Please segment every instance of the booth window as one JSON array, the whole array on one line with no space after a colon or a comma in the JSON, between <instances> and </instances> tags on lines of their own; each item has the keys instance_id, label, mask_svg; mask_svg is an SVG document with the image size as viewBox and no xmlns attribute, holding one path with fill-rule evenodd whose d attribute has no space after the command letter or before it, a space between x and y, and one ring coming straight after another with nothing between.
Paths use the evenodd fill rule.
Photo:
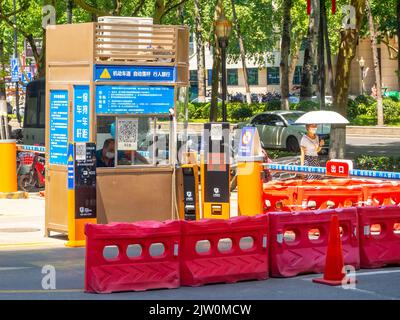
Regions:
<instances>
[{"instance_id":1,"label":"booth window","mask_svg":"<svg viewBox=\"0 0 400 320\"><path fill-rule=\"evenodd\" d=\"M143 165L169 165L168 136L169 124L168 118L157 117L124 115L125 116L97 116L97 150L96 155L98 167L111 167Z\"/></svg>"}]
</instances>

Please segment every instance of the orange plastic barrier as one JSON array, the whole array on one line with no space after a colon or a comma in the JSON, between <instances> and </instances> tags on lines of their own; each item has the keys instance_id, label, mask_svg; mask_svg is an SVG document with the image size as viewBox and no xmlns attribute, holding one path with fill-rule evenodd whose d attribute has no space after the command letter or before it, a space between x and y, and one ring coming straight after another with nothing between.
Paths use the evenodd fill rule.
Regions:
<instances>
[{"instance_id":1,"label":"orange plastic barrier","mask_svg":"<svg viewBox=\"0 0 400 320\"><path fill-rule=\"evenodd\" d=\"M263 195L264 213L276 211L291 211L295 210L294 205L296 201L297 191L297 187L289 186L278 186L272 185L266 187L263 191Z\"/></svg>"},{"instance_id":2,"label":"orange plastic barrier","mask_svg":"<svg viewBox=\"0 0 400 320\"><path fill-rule=\"evenodd\" d=\"M298 187L297 200L297 204L298 208L307 209L305 208L319 209L349 207L357 207L363 205L363 190L361 186L333 186L331 187Z\"/></svg>"},{"instance_id":3,"label":"orange plastic barrier","mask_svg":"<svg viewBox=\"0 0 400 320\"><path fill-rule=\"evenodd\" d=\"M377 180L355 179L334 179L312 180L302 180L298 179L298 180L274 181L268 182L267 187L274 186L286 186L284 187L293 186L350 186L371 185L378 185L384 183L382 180Z\"/></svg>"},{"instance_id":4,"label":"orange plastic barrier","mask_svg":"<svg viewBox=\"0 0 400 320\"><path fill-rule=\"evenodd\" d=\"M375 185L371 185L363 186L363 189L365 205L379 206L380 205L395 205L400 203L400 184L396 182L388 182Z\"/></svg>"},{"instance_id":5,"label":"orange plastic barrier","mask_svg":"<svg viewBox=\"0 0 400 320\"><path fill-rule=\"evenodd\" d=\"M395 205L400 204L400 184L396 182L390 182L379 180L355 179L327 179L323 180L299 180L273 181L264 185L264 213L275 211L291 211L309 209L320 209L357 206L364 206Z\"/></svg>"}]
</instances>

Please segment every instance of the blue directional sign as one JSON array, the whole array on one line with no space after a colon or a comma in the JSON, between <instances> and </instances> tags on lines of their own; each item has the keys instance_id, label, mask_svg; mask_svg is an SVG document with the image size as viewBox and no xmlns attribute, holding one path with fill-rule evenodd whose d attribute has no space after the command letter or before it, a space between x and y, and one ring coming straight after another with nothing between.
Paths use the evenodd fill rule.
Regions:
<instances>
[{"instance_id":1,"label":"blue directional sign","mask_svg":"<svg viewBox=\"0 0 400 320\"><path fill-rule=\"evenodd\" d=\"M11 81L14 82L18 82L19 80L19 63L17 58L12 58L11 61Z\"/></svg>"},{"instance_id":2,"label":"blue directional sign","mask_svg":"<svg viewBox=\"0 0 400 320\"><path fill-rule=\"evenodd\" d=\"M68 138L68 90L50 90L50 143L49 156L50 164L67 165Z\"/></svg>"},{"instance_id":3,"label":"blue directional sign","mask_svg":"<svg viewBox=\"0 0 400 320\"><path fill-rule=\"evenodd\" d=\"M67 181L67 186L68 190L73 190L74 188L74 182L75 178L74 169L74 146L71 142L68 146L68 151L67 158L68 156L67 165L67 172L68 176Z\"/></svg>"},{"instance_id":4,"label":"blue directional sign","mask_svg":"<svg viewBox=\"0 0 400 320\"><path fill-rule=\"evenodd\" d=\"M86 86L74 86L74 142L89 142L90 128L90 101L89 86L85 85Z\"/></svg>"},{"instance_id":5,"label":"blue directional sign","mask_svg":"<svg viewBox=\"0 0 400 320\"><path fill-rule=\"evenodd\" d=\"M165 114L169 112L169 109L174 107L174 87L170 86L124 86L98 85L96 88L96 112L99 114Z\"/></svg>"},{"instance_id":6,"label":"blue directional sign","mask_svg":"<svg viewBox=\"0 0 400 320\"><path fill-rule=\"evenodd\" d=\"M116 81L151 82L176 82L176 67L168 66L126 66L122 65L118 66L114 65L95 65L94 72L94 77L95 81Z\"/></svg>"},{"instance_id":7,"label":"blue directional sign","mask_svg":"<svg viewBox=\"0 0 400 320\"><path fill-rule=\"evenodd\" d=\"M27 83L31 81L32 81L32 73L30 72L24 72L26 73L22 73L22 81L26 83Z\"/></svg>"}]
</instances>

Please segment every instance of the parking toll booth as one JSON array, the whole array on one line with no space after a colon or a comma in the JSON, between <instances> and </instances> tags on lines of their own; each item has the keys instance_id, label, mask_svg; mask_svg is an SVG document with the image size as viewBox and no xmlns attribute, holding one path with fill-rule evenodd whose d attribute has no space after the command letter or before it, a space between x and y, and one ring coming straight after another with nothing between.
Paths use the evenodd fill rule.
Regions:
<instances>
[{"instance_id":1,"label":"parking toll booth","mask_svg":"<svg viewBox=\"0 0 400 320\"><path fill-rule=\"evenodd\" d=\"M178 186L177 189L182 191L177 194L178 205L179 209L179 215L180 219L185 220L200 220L199 193L199 167L197 163L197 152L183 152L181 159L181 165L178 171L177 178L177 182Z\"/></svg>"},{"instance_id":2,"label":"parking toll booth","mask_svg":"<svg viewBox=\"0 0 400 320\"><path fill-rule=\"evenodd\" d=\"M229 144L230 138L229 123L220 122L222 123L208 123L204 124L204 128L202 144L201 169L202 203L202 210L203 218L230 219L230 153Z\"/></svg>"},{"instance_id":3,"label":"parking toll booth","mask_svg":"<svg viewBox=\"0 0 400 320\"><path fill-rule=\"evenodd\" d=\"M164 220L177 217L175 181L176 139L177 118L182 110L187 92L188 81L189 37L188 28L184 26L153 25L150 18L102 17L101 22L50 26L46 33L46 146L46 213L45 226L47 235L52 231L68 233L74 230L74 239L79 243L83 227L79 220L91 219L98 223L121 222L131 222L143 220ZM90 208L89 204L93 202L93 194L82 196L90 187L87 180L77 180L77 175L95 171L95 208ZM75 183L71 189L71 178ZM83 169L88 164L89 170Z\"/></svg>"}]
</instances>

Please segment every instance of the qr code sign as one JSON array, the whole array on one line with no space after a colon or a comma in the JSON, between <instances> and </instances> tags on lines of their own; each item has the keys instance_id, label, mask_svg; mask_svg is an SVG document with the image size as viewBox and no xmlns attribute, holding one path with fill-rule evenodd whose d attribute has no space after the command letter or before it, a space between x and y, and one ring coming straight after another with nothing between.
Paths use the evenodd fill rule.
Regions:
<instances>
[{"instance_id":1,"label":"qr code sign","mask_svg":"<svg viewBox=\"0 0 400 320\"><path fill-rule=\"evenodd\" d=\"M76 151L75 149L76 154L75 159L79 161L86 160L86 143L76 143Z\"/></svg>"},{"instance_id":2,"label":"qr code sign","mask_svg":"<svg viewBox=\"0 0 400 320\"><path fill-rule=\"evenodd\" d=\"M138 119L136 118L133 118L129 119L118 119L118 149L121 150L137 150L138 127Z\"/></svg>"},{"instance_id":3,"label":"qr code sign","mask_svg":"<svg viewBox=\"0 0 400 320\"><path fill-rule=\"evenodd\" d=\"M213 141L221 141L222 139L222 125L220 124L211 124L211 131L210 133L212 142Z\"/></svg>"}]
</instances>

